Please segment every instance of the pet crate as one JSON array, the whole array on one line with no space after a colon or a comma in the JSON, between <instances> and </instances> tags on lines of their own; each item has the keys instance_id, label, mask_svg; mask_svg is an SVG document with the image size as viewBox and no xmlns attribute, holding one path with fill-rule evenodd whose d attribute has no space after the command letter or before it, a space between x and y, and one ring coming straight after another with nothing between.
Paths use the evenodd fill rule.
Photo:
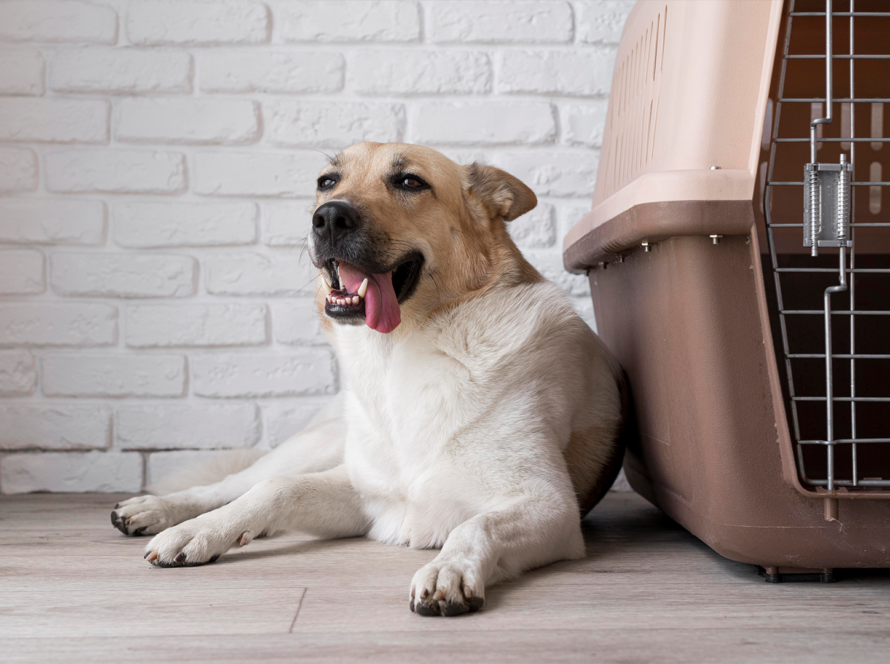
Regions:
<instances>
[{"instance_id":1,"label":"pet crate","mask_svg":"<svg viewBox=\"0 0 890 664\"><path fill-rule=\"evenodd\" d=\"M565 267L588 274L599 333L624 366L633 398L635 435L624 460L632 487L726 558L763 566L769 581L794 573L818 574L830 581L833 568L890 567L890 254L890 119L890 4L884 0L639 1L627 20L616 62L592 209L565 238Z\"/></svg>"}]
</instances>

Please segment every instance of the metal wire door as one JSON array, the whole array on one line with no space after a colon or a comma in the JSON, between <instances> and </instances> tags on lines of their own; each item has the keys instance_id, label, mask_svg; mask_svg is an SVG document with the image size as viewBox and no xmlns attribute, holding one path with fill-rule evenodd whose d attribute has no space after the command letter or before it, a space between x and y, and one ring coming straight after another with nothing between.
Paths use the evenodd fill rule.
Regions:
<instances>
[{"instance_id":1,"label":"metal wire door","mask_svg":"<svg viewBox=\"0 0 890 664\"><path fill-rule=\"evenodd\" d=\"M890 68L890 53L890 11L870 11L882 5L865 0L789 0L778 86L770 103L774 111L763 194L763 209L775 290L777 351L784 372L787 404L801 483L831 492L876 492L890 486L890 296L890 223L887 216L890 172L883 122L884 103L890 107Z\"/></svg>"}]
</instances>

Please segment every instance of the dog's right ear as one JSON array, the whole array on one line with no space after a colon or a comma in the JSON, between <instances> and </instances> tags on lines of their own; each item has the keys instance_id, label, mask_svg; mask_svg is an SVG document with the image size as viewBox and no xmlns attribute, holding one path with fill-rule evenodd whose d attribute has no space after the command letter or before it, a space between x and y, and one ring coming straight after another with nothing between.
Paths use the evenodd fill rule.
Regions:
<instances>
[{"instance_id":1,"label":"dog's right ear","mask_svg":"<svg viewBox=\"0 0 890 664\"><path fill-rule=\"evenodd\" d=\"M473 163L465 167L467 175L467 194L471 199L475 199L487 209L490 217L501 218L505 221L511 221L531 210L536 206L537 200L534 192L517 178L497 168L477 163Z\"/></svg>"}]
</instances>

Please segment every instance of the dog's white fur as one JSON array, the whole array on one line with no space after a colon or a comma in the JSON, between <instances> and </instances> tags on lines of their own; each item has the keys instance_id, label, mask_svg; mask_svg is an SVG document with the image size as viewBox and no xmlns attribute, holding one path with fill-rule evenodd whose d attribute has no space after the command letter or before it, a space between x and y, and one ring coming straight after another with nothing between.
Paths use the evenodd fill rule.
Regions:
<instances>
[{"instance_id":1,"label":"dog's white fur","mask_svg":"<svg viewBox=\"0 0 890 664\"><path fill-rule=\"evenodd\" d=\"M410 604L425 613L457 613L479 607L490 584L557 560L581 558L586 552L579 521L579 506L564 454L574 431L598 431L602 466L613 447L621 419L617 364L586 324L576 315L563 292L551 283L543 281L495 288L419 324L407 319L387 336L363 326L334 325L331 333L343 375L343 389L304 430L242 471L207 486L198 486L164 496L140 496L118 505L116 515L129 533L157 534L145 549L158 565L202 564L261 535L294 530L331 538L363 535L389 543L442 550L435 559L415 574L410 587Z\"/></svg>"}]
</instances>

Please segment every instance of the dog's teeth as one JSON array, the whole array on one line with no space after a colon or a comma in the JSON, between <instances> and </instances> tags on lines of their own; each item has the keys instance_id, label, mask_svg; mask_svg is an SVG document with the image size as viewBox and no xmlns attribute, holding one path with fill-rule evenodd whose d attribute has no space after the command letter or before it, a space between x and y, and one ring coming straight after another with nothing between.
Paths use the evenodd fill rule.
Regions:
<instances>
[{"instance_id":1,"label":"dog's teeth","mask_svg":"<svg viewBox=\"0 0 890 664\"><path fill-rule=\"evenodd\" d=\"M352 297L352 303L353 305L357 305L359 303L360 299L361 298L357 295Z\"/></svg>"},{"instance_id":2,"label":"dog's teeth","mask_svg":"<svg viewBox=\"0 0 890 664\"><path fill-rule=\"evenodd\" d=\"M340 288L345 290L345 287L343 279L341 275L340 274L340 267L338 262L337 269L337 274L340 287Z\"/></svg>"},{"instance_id":3,"label":"dog's teeth","mask_svg":"<svg viewBox=\"0 0 890 664\"><path fill-rule=\"evenodd\" d=\"M358 296L362 298L366 295L368 284L368 280L369 279L365 278L360 286L357 291Z\"/></svg>"}]
</instances>

